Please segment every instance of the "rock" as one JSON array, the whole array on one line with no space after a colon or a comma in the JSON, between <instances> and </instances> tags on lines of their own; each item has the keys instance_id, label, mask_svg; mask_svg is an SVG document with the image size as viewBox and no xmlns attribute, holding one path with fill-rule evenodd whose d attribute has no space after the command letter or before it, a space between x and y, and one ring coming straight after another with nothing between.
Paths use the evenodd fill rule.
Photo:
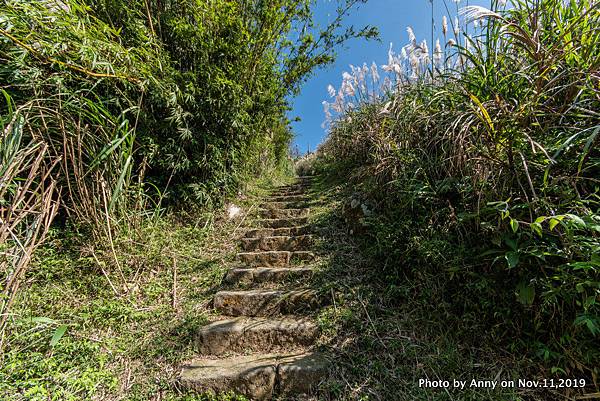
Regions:
<instances>
[{"instance_id":1,"label":"rock","mask_svg":"<svg viewBox=\"0 0 600 401\"><path fill-rule=\"evenodd\" d=\"M297 208L295 209L264 209L260 211L261 217L268 219L283 219L303 217L308 216L311 210L307 208Z\"/></svg>"},{"instance_id":2,"label":"rock","mask_svg":"<svg viewBox=\"0 0 600 401\"><path fill-rule=\"evenodd\" d=\"M317 309L320 305L320 300L316 292L309 290L298 290L285 292L273 290L250 290L248 291L219 291L214 297L214 307L222 313L231 316L261 316L265 317L281 314L290 314L307 310Z\"/></svg>"},{"instance_id":3,"label":"rock","mask_svg":"<svg viewBox=\"0 0 600 401\"><path fill-rule=\"evenodd\" d=\"M309 200L307 196L302 194L298 195L279 195L275 194L266 199L269 201L280 202L293 202L291 201L300 202L300 201L305 202Z\"/></svg>"},{"instance_id":4,"label":"rock","mask_svg":"<svg viewBox=\"0 0 600 401\"><path fill-rule=\"evenodd\" d=\"M284 236L307 235L310 231L311 227L306 225L304 226L291 227L271 228L267 228L251 229L245 232L245 238L254 238L274 236Z\"/></svg>"},{"instance_id":5,"label":"rock","mask_svg":"<svg viewBox=\"0 0 600 401\"><path fill-rule=\"evenodd\" d=\"M231 316L271 316L281 313L281 297L282 293L280 291L258 290L251 290L249 291L221 291L214 295L214 307L222 313Z\"/></svg>"},{"instance_id":6,"label":"rock","mask_svg":"<svg viewBox=\"0 0 600 401\"><path fill-rule=\"evenodd\" d=\"M322 353L305 353L303 354L289 356L281 359L277 368L277 381L279 389L278 393L283 395L302 394L311 393L321 381L325 379L329 372L329 362Z\"/></svg>"},{"instance_id":7,"label":"rock","mask_svg":"<svg viewBox=\"0 0 600 401\"><path fill-rule=\"evenodd\" d=\"M295 201L287 202L278 201L274 202L268 202L261 204L262 208L267 209L289 209L302 208L306 208L308 204L307 202Z\"/></svg>"},{"instance_id":8,"label":"rock","mask_svg":"<svg viewBox=\"0 0 600 401\"><path fill-rule=\"evenodd\" d=\"M318 328L316 324L308 319L292 318L249 318L240 317L215 322L200 328L197 338L197 346L200 353L206 355L215 355L228 352L235 352L254 351L269 352L283 347L294 348L311 344L318 336Z\"/></svg>"},{"instance_id":9,"label":"rock","mask_svg":"<svg viewBox=\"0 0 600 401\"><path fill-rule=\"evenodd\" d=\"M265 251L261 252L246 252L238 253L238 257L239 261L249 266L273 267L276 266L284 266L289 264L292 254L290 251Z\"/></svg>"},{"instance_id":10,"label":"rock","mask_svg":"<svg viewBox=\"0 0 600 401\"><path fill-rule=\"evenodd\" d=\"M250 267L277 267L286 266L290 264L297 264L303 262L309 262L315 260L315 255L309 251L261 251L257 252L242 252L237 255L240 262Z\"/></svg>"},{"instance_id":11,"label":"rock","mask_svg":"<svg viewBox=\"0 0 600 401\"><path fill-rule=\"evenodd\" d=\"M313 274L314 270L308 267L300 268L264 268L239 268L230 270L225 277L224 281L231 284L237 283L239 284L262 283L268 282L273 283L302 278L309 277Z\"/></svg>"},{"instance_id":12,"label":"rock","mask_svg":"<svg viewBox=\"0 0 600 401\"><path fill-rule=\"evenodd\" d=\"M256 251L260 250L269 251L275 250L284 251L292 251L305 250L312 245L312 237L309 235L303 235L301 236L275 236L251 238L246 238L242 239L242 248L248 251Z\"/></svg>"},{"instance_id":13,"label":"rock","mask_svg":"<svg viewBox=\"0 0 600 401\"><path fill-rule=\"evenodd\" d=\"M275 228L290 227L294 227L306 225L308 221L307 217L291 217L289 218L265 219L260 220L259 219L257 223L261 226L267 228Z\"/></svg>"},{"instance_id":14,"label":"rock","mask_svg":"<svg viewBox=\"0 0 600 401\"><path fill-rule=\"evenodd\" d=\"M223 359L196 359L184 365L180 377L180 382L184 387L201 392L212 391L216 393L232 391L255 400L264 400L272 398L274 391L276 378L277 356L270 354L239 356Z\"/></svg>"},{"instance_id":15,"label":"rock","mask_svg":"<svg viewBox=\"0 0 600 401\"><path fill-rule=\"evenodd\" d=\"M329 362L322 353L300 353L283 355L267 354L258 354L247 356L237 356L221 359L198 358L189 362L184 365L180 374L180 383L186 388L193 389L199 392L206 392L211 391L218 393L232 391L254 400L266 400L278 395L290 396L314 392L320 382L324 380L329 373Z\"/></svg>"}]
</instances>

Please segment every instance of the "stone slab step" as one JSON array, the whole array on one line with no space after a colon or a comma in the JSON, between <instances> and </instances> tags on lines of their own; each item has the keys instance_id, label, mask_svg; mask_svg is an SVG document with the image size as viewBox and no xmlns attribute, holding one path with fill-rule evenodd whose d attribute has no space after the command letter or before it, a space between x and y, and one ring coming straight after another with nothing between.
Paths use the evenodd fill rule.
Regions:
<instances>
[{"instance_id":1,"label":"stone slab step","mask_svg":"<svg viewBox=\"0 0 600 401\"><path fill-rule=\"evenodd\" d=\"M315 390L317 386L327 375L329 371L329 363L326 357L320 353L303 353L289 355L263 354L244 356L239 356L223 359L205 359L199 358L184 364L179 379L180 383L185 387L200 392L212 391L216 393L231 391L255 400L266 400L278 395L286 396L309 393Z\"/></svg>"},{"instance_id":2,"label":"stone slab step","mask_svg":"<svg viewBox=\"0 0 600 401\"><path fill-rule=\"evenodd\" d=\"M268 197L265 200L269 202L273 201L274 202L306 202L310 200L309 196L303 195L272 195Z\"/></svg>"},{"instance_id":3,"label":"stone slab step","mask_svg":"<svg viewBox=\"0 0 600 401\"><path fill-rule=\"evenodd\" d=\"M293 227L306 225L308 221L307 217L296 217L292 218L288 218L268 219L263 219L257 220L257 224L262 227L269 228Z\"/></svg>"},{"instance_id":4,"label":"stone slab step","mask_svg":"<svg viewBox=\"0 0 600 401\"><path fill-rule=\"evenodd\" d=\"M237 268L229 270L224 279L225 283L234 284L269 283L285 282L287 280L291 280L307 278L312 276L315 270L309 267L287 268L271 268L259 267L257 268Z\"/></svg>"},{"instance_id":5,"label":"stone slab step","mask_svg":"<svg viewBox=\"0 0 600 401\"><path fill-rule=\"evenodd\" d=\"M309 187L312 182L313 181L303 180L298 180L294 182L286 185L285 185L274 187L275 190L288 189L296 189L301 188L301 189Z\"/></svg>"},{"instance_id":6,"label":"stone slab step","mask_svg":"<svg viewBox=\"0 0 600 401\"><path fill-rule=\"evenodd\" d=\"M312 345L319 335L319 329L315 322L308 319L287 317L281 318L267 318L257 317L251 318L239 317L214 322L202 327L197 334L196 343L198 352L204 355L218 355L223 353L251 351L270 352L284 348L292 349Z\"/></svg>"},{"instance_id":7,"label":"stone slab step","mask_svg":"<svg viewBox=\"0 0 600 401\"><path fill-rule=\"evenodd\" d=\"M308 203L304 201L293 201L289 202L279 201L269 201L262 204L261 207L264 209L298 209L307 207Z\"/></svg>"},{"instance_id":8,"label":"stone slab step","mask_svg":"<svg viewBox=\"0 0 600 401\"><path fill-rule=\"evenodd\" d=\"M289 236L306 235L310 233L310 226L298 226L294 227L268 228L250 229L245 232L245 237L248 238L271 237L274 236Z\"/></svg>"},{"instance_id":9,"label":"stone slab step","mask_svg":"<svg viewBox=\"0 0 600 401\"><path fill-rule=\"evenodd\" d=\"M306 250L313 244L312 236L308 235L303 235L299 236L268 236L252 238L244 238L241 240L243 249L247 251L297 251Z\"/></svg>"},{"instance_id":10,"label":"stone slab step","mask_svg":"<svg viewBox=\"0 0 600 401\"><path fill-rule=\"evenodd\" d=\"M264 209L260 210L260 214L262 218L269 219L278 219L291 218L304 217L310 214L310 208L293 208L291 209Z\"/></svg>"},{"instance_id":11,"label":"stone slab step","mask_svg":"<svg viewBox=\"0 0 600 401\"><path fill-rule=\"evenodd\" d=\"M265 317L283 314L292 314L298 312L309 310L314 310L320 306L320 301L315 291L311 290L279 291L277 290L251 290L247 291L220 291L216 293L213 299L214 307L223 314L231 316L261 316Z\"/></svg>"},{"instance_id":12,"label":"stone slab step","mask_svg":"<svg viewBox=\"0 0 600 401\"><path fill-rule=\"evenodd\" d=\"M260 251L258 252L242 252L237 254L238 260L246 265L250 267L275 267L286 266L298 262L309 262L315 259L314 253L307 251Z\"/></svg>"},{"instance_id":13,"label":"stone slab step","mask_svg":"<svg viewBox=\"0 0 600 401\"><path fill-rule=\"evenodd\" d=\"M280 190L272 192L271 191L271 196L275 197L276 196L291 196L306 195L306 191L302 189L290 189L288 190Z\"/></svg>"}]
</instances>

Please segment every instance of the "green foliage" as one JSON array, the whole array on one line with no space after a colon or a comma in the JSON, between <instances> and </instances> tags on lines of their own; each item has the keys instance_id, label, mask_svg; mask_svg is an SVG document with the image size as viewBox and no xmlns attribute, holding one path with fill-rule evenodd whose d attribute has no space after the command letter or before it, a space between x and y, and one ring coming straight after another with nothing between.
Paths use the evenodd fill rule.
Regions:
<instances>
[{"instance_id":1,"label":"green foliage","mask_svg":"<svg viewBox=\"0 0 600 401\"><path fill-rule=\"evenodd\" d=\"M342 19L359 0L340 1L339 17L327 27L318 28L313 21L312 2L308 0L246 1L197 1L179 0L174 2L106 0L41 0L32 2L7 1L0 8L0 56L4 61L0 70L0 80L25 119L25 132L52 145L52 159L60 159L63 185L69 188L64 195L65 211L76 211L83 220L95 209L90 220L99 221L107 206L111 214L118 204L122 210L144 207L166 199L174 201L189 200L210 204L236 189L240 182L286 163L291 133L285 113L288 108L287 96L296 93L303 81L317 68L333 60L335 47L351 37L369 37L375 34L373 29L342 29ZM8 107L3 106L0 110L4 115Z\"/></svg>"},{"instance_id":2,"label":"green foliage","mask_svg":"<svg viewBox=\"0 0 600 401\"><path fill-rule=\"evenodd\" d=\"M459 55L469 60L464 69L421 78L380 99L350 111L334 123L326 143L318 150L320 168L351 177L351 182L370 196L377 207L376 215L365 218L372 256L381 259L384 277L396 286L405 275L434 281L434 277L443 277L435 294L451 305L458 329L484 324L492 341L536 354L552 371L597 377L600 355L598 346L600 279L600 206L599 197L600 156L598 149L600 94L594 74L600 62L597 46L600 33L600 4L594 0L575 1L544 0L537 2L513 1L513 7L489 13L480 35L470 39L470 48L458 48Z\"/></svg>"}]
</instances>

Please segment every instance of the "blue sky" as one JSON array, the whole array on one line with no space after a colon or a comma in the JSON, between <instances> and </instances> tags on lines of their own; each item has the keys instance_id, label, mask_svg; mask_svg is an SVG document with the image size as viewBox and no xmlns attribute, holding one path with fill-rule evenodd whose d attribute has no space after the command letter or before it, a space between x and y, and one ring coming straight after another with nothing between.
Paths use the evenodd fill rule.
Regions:
<instances>
[{"instance_id":1,"label":"blue sky","mask_svg":"<svg viewBox=\"0 0 600 401\"><path fill-rule=\"evenodd\" d=\"M296 136L294 142L302 153L315 149L325 136L325 130L321 127L324 117L321 101L329 99L327 93L327 85L331 84L337 89L340 84L343 71L350 71L349 65L362 65L365 61L369 66L374 61L379 66L387 63L387 52L391 41L397 51L408 42L406 27L411 25L419 41L426 39L431 48L431 4L429 0L369 0L368 3L360 5L345 22L358 28L368 24L379 27L381 41L352 40L346 47L338 50L338 58L334 64L317 72L304 86L300 95L292 100L293 109L289 114L289 118L300 117L302 121L291 124ZM323 26L332 18L336 2L331 0L317 0L316 13L317 21ZM441 37L441 23L442 15L446 14L443 0L434 0L437 37ZM468 4L489 6L489 0L470 0ZM453 0L446 0L451 10L457 10ZM467 0L461 0L459 7L467 5Z\"/></svg>"}]
</instances>

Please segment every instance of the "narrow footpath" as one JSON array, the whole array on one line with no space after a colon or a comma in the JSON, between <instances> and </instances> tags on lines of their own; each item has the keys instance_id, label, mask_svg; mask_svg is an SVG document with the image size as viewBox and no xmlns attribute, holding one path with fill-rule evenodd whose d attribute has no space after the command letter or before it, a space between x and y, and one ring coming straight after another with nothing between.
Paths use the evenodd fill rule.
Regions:
<instances>
[{"instance_id":1,"label":"narrow footpath","mask_svg":"<svg viewBox=\"0 0 600 401\"><path fill-rule=\"evenodd\" d=\"M197 338L198 357L183 366L180 381L183 386L200 392L213 391L217 393L232 391L257 400L292 397L313 392L317 386L328 374L329 364L325 355L314 350L319 331L317 324L307 314L318 309L322 303L316 292L306 287L313 274L311 263L316 258L311 249L313 239L308 221L309 211L306 192L313 177L300 177L294 184L277 188L262 203L259 219L254 220L241 241L242 252L237 254L237 262L228 272L223 281L223 289L215 294L213 301L214 308L220 315L220 319L201 328Z\"/></svg>"}]
</instances>

